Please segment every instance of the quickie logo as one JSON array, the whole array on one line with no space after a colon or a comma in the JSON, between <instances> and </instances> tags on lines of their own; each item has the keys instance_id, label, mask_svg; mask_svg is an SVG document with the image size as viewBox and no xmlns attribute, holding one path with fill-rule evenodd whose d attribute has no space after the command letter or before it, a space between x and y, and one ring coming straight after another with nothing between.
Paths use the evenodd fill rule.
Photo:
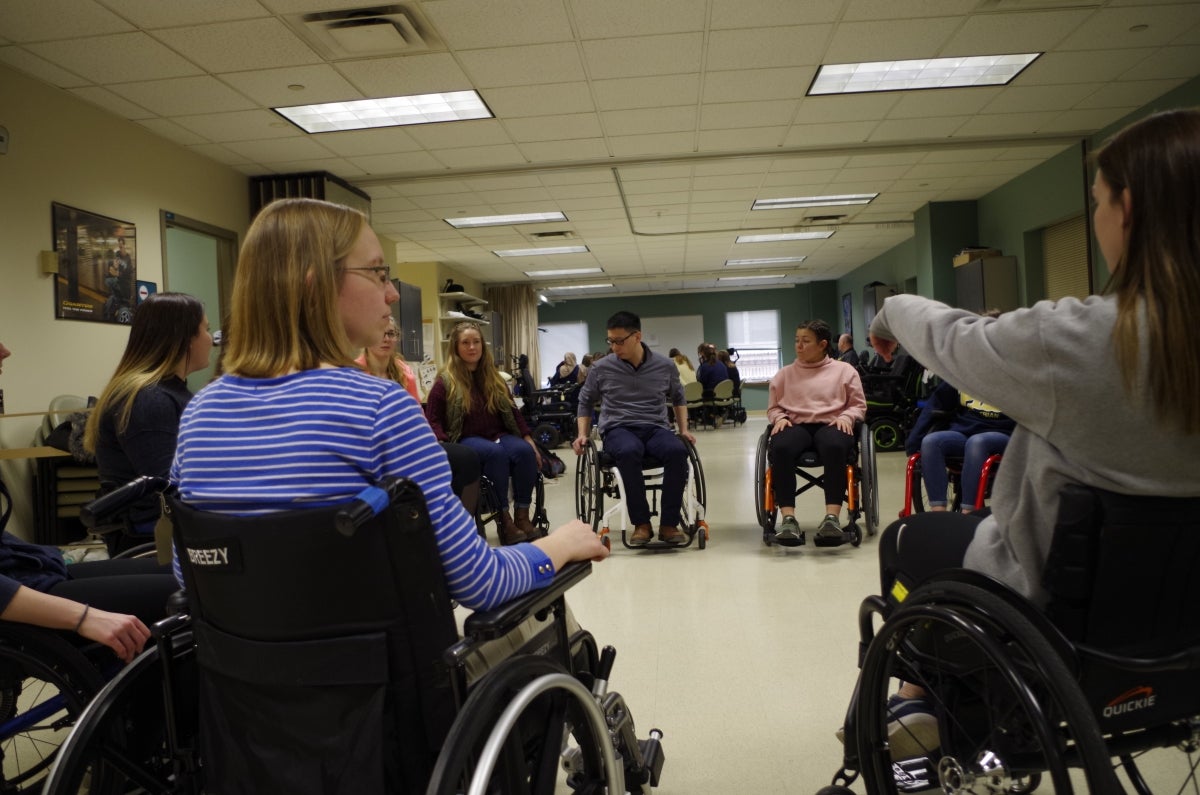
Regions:
<instances>
[{"instance_id":1,"label":"quickie logo","mask_svg":"<svg viewBox=\"0 0 1200 795\"><path fill-rule=\"evenodd\" d=\"M1152 688L1148 686L1140 686L1131 689L1112 700L1103 709L1102 713L1105 718L1110 718L1138 710L1155 707L1156 696Z\"/></svg>"}]
</instances>

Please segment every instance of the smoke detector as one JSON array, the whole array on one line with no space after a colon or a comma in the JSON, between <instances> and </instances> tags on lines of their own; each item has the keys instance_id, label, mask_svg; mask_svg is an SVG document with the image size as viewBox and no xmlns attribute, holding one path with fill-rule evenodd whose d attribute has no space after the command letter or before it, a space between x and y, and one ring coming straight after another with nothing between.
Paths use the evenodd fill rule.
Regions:
<instances>
[{"instance_id":1,"label":"smoke detector","mask_svg":"<svg viewBox=\"0 0 1200 795\"><path fill-rule=\"evenodd\" d=\"M433 29L417 10L398 4L379 6L304 14L293 17L288 20L292 27L321 53L331 60L340 60L387 55L404 55L429 52L445 48Z\"/></svg>"}]
</instances>

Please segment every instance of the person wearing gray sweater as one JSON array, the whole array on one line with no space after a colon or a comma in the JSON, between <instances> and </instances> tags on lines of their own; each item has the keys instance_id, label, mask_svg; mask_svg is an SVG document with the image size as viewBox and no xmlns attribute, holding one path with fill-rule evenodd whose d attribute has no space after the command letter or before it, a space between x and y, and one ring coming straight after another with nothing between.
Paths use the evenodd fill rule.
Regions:
<instances>
[{"instance_id":1,"label":"person wearing gray sweater","mask_svg":"<svg viewBox=\"0 0 1200 795\"><path fill-rule=\"evenodd\" d=\"M870 327L871 344L886 360L899 344L924 365L969 394L997 407L1017 422L993 491L993 514L985 519L945 513L918 515L892 524L879 541L883 594L902 602L903 591L941 568L964 566L995 577L1041 606L1046 600L1042 579L1063 486L1074 483L1132 495L1200 496L1200 349L1195 345L1193 313L1200 304L1200 125L1200 109L1163 112L1143 119L1115 135L1096 155L1097 172L1092 188L1095 235L1112 278L1104 295L1046 301L990 319L913 295L889 297ZM908 683L889 702L890 727L895 757L933 746L938 726L921 690Z\"/></svg>"}]
</instances>

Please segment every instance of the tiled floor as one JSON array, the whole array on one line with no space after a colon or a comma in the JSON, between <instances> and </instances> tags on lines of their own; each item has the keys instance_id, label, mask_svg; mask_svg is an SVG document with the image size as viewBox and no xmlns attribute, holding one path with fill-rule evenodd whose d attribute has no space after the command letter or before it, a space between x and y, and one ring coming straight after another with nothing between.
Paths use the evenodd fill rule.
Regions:
<instances>
[{"instance_id":1,"label":"tiled floor","mask_svg":"<svg viewBox=\"0 0 1200 795\"><path fill-rule=\"evenodd\" d=\"M827 783L840 766L840 745L834 736L856 677L856 611L863 596L877 590L876 538L866 538L861 547L771 549L763 546L753 500L755 446L766 420L753 416L747 425L695 432L708 487L707 518L711 534L708 547L658 553L625 549L616 538L613 555L571 594L570 601L581 624L619 652L611 686L626 697L642 737L653 727L662 729L666 760L661 791L664 795L690 793L810 793ZM879 455L882 521L894 518L902 500L903 454ZM574 514L574 480L567 476L547 487L547 505L552 525ZM813 530L824 514L822 497L814 490L799 497L798 513L802 527ZM568 462L568 475L574 474L574 454L564 447L558 451Z\"/></svg>"}]
</instances>

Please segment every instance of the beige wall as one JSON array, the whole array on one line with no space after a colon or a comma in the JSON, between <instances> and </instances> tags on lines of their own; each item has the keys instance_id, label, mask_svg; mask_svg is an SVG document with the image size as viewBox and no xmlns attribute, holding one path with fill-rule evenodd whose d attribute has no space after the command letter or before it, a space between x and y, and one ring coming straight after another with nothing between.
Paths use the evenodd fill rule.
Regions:
<instances>
[{"instance_id":1,"label":"beige wall","mask_svg":"<svg viewBox=\"0 0 1200 795\"><path fill-rule=\"evenodd\" d=\"M137 277L163 284L160 209L237 232L240 241L248 222L248 189L246 176L157 136L137 124L114 116L69 94L0 66L0 124L9 129L9 151L0 158L0 340L13 351L0 378L7 414L45 410L51 397L60 394L97 395L115 366L127 338L127 328L109 324L54 319L53 278L39 272L38 252L52 249L51 203L55 201L134 223L137 228ZM9 529L22 535L31 532L29 462L3 462L0 474L14 494L17 509ZM11 417L0 421L0 447L28 447L40 420Z\"/></svg>"}]
</instances>

